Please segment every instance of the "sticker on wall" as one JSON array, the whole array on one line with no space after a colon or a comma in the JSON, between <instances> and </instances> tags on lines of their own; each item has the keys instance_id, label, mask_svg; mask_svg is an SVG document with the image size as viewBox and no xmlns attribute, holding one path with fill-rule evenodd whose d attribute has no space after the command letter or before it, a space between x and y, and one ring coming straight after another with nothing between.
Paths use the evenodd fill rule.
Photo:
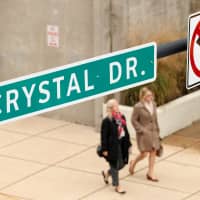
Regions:
<instances>
[{"instance_id":1,"label":"sticker on wall","mask_svg":"<svg viewBox=\"0 0 200 200\"><path fill-rule=\"evenodd\" d=\"M47 25L47 45L50 47L54 47L59 48L59 27L54 25Z\"/></svg>"}]
</instances>

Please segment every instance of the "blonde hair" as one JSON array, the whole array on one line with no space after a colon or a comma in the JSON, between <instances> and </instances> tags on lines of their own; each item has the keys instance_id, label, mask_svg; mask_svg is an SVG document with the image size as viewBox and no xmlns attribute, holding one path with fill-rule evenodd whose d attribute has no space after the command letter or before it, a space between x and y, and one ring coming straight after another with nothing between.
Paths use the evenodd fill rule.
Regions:
<instances>
[{"instance_id":1,"label":"blonde hair","mask_svg":"<svg viewBox=\"0 0 200 200\"><path fill-rule=\"evenodd\" d=\"M119 102L115 99L111 99L107 101L106 106L106 110L109 117L112 117L112 113L114 105L117 101L117 103Z\"/></svg>"},{"instance_id":2,"label":"blonde hair","mask_svg":"<svg viewBox=\"0 0 200 200\"><path fill-rule=\"evenodd\" d=\"M144 87L140 89L139 96L140 101L143 101L144 98L148 92L151 92L153 95L153 92L148 88L146 87Z\"/></svg>"}]
</instances>

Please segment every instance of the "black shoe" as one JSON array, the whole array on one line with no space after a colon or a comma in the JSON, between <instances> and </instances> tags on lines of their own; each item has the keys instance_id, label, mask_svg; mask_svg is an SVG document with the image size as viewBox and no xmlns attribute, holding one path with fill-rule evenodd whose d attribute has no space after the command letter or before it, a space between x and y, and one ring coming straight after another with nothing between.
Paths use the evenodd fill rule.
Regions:
<instances>
[{"instance_id":1,"label":"black shoe","mask_svg":"<svg viewBox=\"0 0 200 200\"><path fill-rule=\"evenodd\" d=\"M105 184L109 184L109 182L106 178L105 172L103 170L102 173L103 179L105 183Z\"/></svg>"}]
</instances>

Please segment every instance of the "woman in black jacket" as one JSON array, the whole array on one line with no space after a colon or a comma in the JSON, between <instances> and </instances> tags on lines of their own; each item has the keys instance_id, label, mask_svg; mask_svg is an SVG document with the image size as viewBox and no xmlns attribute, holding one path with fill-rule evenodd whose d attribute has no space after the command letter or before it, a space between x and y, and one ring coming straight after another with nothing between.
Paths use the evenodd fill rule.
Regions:
<instances>
[{"instance_id":1,"label":"woman in black jacket","mask_svg":"<svg viewBox=\"0 0 200 200\"><path fill-rule=\"evenodd\" d=\"M103 119L101 127L101 142L102 150L104 158L108 161L110 168L107 172L102 171L103 178L105 183L108 184L108 179L110 175L112 178L112 183L115 188L115 191L123 195L126 191L122 190L119 184L119 170L123 168L127 163L128 165L129 153L131 145L129 133L126 124L126 120L124 116L119 112L119 108L117 100L113 99L112 99L107 102L107 116Z\"/></svg>"}]
</instances>

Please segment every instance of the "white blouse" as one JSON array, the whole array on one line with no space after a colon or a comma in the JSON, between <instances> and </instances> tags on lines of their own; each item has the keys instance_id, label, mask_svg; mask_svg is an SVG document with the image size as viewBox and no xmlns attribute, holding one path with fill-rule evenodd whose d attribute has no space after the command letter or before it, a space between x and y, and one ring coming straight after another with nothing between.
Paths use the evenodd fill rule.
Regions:
<instances>
[{"instance_id":1,"label":"white blouse","mask_svg":"<svg viewBox=\"0 0 200 200\"><path fill-rule=\"evenodd\" d=\"M154 112L153 102L147 103L146 101L144 104L147 109L150 113L152 116Z\"/></svg>"}]
</instances>

